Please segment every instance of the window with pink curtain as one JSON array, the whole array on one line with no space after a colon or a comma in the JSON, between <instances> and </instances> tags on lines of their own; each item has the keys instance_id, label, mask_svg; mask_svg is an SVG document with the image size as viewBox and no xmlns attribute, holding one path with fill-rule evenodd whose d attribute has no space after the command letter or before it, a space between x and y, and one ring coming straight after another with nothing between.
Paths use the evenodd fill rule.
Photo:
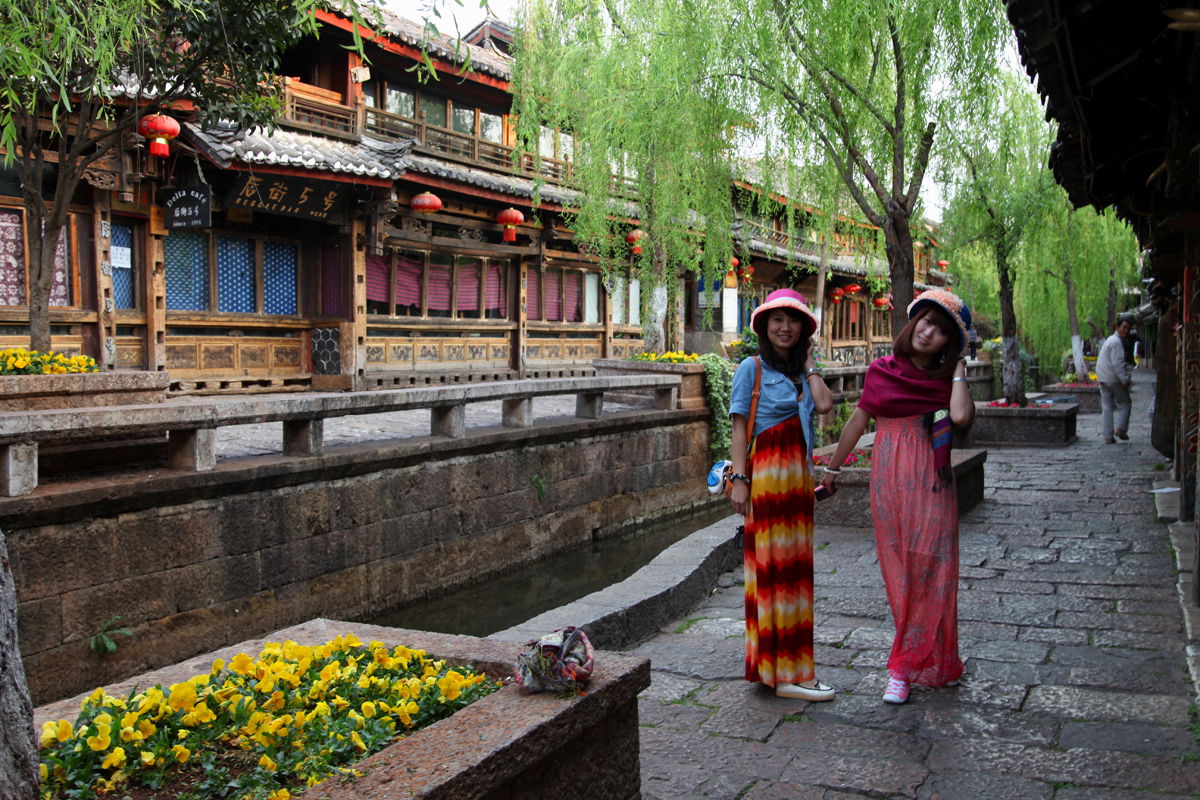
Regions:
<instances>
[{"instance_id":1,"label":"window with pink curtain","mask_svg":"<svg viewBox=\"0 0 1200 800\"><path fill-rule=\"evenodd\" d=\"M482 263L481 259L460 257L457 264L456 281L457 294L455 302L457 315L467 317L479 317L479 312L481 269Z\"/></svg>"},{"instance_id":2,"label":"window with pink curtain","mask_svg":"<svg viewBox=\"0 0 1200 800\"><path fill-rule=\"evenodd\" d=\"M503 319L507 318L507 305L506 278L507 263L499 261L490 260L485 262L485 310L487 318L496 318Z\"/></svg>"},{"instance_id":3,"label":"window with pink curtain","mask_svg":"<svg viewBox=\"0 0 1200 800\"><path fill-rule=\"evenodd\" d=\"M322 315L337 316L342 315L341 249L340 245L327 245L322 248L321 257L321 311Z\"/></svg>"},{"instance_id":4,"label":"window with pink curtain","mask_svg":"<svg viewBox=\"0 0 1200 800\"><path fill-rule=\"evenodd\" d=\"M415 251L401 251L396 254L395 267L396 272L395 293L396 315L419 316L421 312L421 294L423 279L423 254Z\"/></svg>"},{"instance_id":5,"label":"window with pink curtain","mask_svg":"<svg viewBox=\"0 0 1200 800\"><path fill-rule=\"evenodd\" d=\"M548 321L561 321L563 317L561 284L562 278L562 271L557 269L546 269L543 278L543 294L545 309L544 319Z\"/></svg>"},{"instance_id":6,"label":"window with pink curtain","mask_svg":"<svg viewBox=\"0 0 1200 800\"><path fill-rule=\"evenodd\" d=\"M535 267L527 267L526 279L527 318L531 320L539 320L543 319L541 297L541 274Z\"/></svg>"},{"instance_id":7,"label":"window with pink curtain","mask_svg":"<svg viewBox=\"0 0 1200 800\"><path fill-rule=\"evenodd\" d=\"M390 266L385 256L367 255L366 260L366 288L368 313L383 314L389 314L388 300L390 277Z\"/></svg>"},{"instance_id":8,"label":"window with pink curtain","mask_svg":"<svg viewBox=\"0 0 1200 800\"><path fill-rule=\"evenodd\" d=\"M430 260L428 272L428 315L442 317L449 316L451 311L452 288L451 279L452 274L451 263L452 256L438 254L430 254Z\"/></svg>"},{"instance_id":9,"label":"window with pink curtain","mask_svg":"<svg viewBox=\"0 0 1200 800\"><path fill-rule=\"evenodd\" d=\"M572 270L566 270L562 272L565 300L564 319L570 322L577 322L582 321L582 273Z\"/></svg>"}]
</instances>

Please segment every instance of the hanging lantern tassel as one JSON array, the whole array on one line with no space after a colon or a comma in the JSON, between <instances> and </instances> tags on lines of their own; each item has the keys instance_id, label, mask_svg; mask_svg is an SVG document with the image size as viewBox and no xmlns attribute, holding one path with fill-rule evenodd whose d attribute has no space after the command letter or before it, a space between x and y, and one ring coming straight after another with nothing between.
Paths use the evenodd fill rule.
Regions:
<instances>
[{"instance_id":1,"label":"hanging lantern tassel","mask_svg":"<svg viewBox=\"0 0 1200 800\"><path fill-rule=\"evenodd\" d=\"M138 125L138 133L150 140L149 151L150 155L157 158L166 158L170 155L169 142L177 137L181 130L178 121L172 117L156 113L142 117Z\"/></svg>"},{"instance_id":2,"label":"hanging lantern tassel","mask_svg":"<svg viewBox=\"0 0 1200 800\"><path fill-rule=\"evenodd\" d=\"M516 241L516 226L525 222L524 217L520 210L510 207L501 211L497 216L497 221L504 226L502 238L502 242L511 243Z\"/></svg>"}]
</instances>

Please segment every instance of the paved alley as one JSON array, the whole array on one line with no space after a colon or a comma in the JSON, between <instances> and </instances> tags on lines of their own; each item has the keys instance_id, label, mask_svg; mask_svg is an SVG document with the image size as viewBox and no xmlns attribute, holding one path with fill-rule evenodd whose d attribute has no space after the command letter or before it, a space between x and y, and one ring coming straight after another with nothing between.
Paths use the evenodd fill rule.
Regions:
<instances>
[{"instance_id":1,"label":"paved alley","mask_svg":"<svg viewBox=\"0 0 1200 800\"><path fill-rule=\"evenodd\" d=\"M727 573L709 599L632 652L652 659L653 683L640 700L644 800L707 798L758 800L840 800L857 797L987 800L1135 800L1200 797L1200 730L1192 706L1194 690L1185 661L1186 634L1176 588L1176 563L1166 525L1157 521L1151 483L1169 477L1163 457L1150 446L1148 408L1154 376L1138 373L1130 441L1106 446L1099 436L1099 415L1080 416L1078 442L1064 449L994 448L988 453L986 499L961 524L960 645L967 672L957 689L916 689L906 706L889 706L881 701L892 630L870 530L817 527L816 651L818 677L840 689L836 701L815 704L783 699L742 679L743 630L741 572Z\"/></svg>"}]
</instances>

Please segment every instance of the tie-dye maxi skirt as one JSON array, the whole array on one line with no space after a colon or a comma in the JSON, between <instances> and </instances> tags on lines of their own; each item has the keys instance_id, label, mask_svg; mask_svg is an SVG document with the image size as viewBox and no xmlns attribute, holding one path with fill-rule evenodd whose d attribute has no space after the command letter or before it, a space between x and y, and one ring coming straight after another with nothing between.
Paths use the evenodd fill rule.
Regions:
<instances>
[{"instance_id":1,"label":"tie-dye maxi skirt","mask_svg":"<svg viewBox=\"0 0 1200 800\"><path fill-rule=\"evenodd\" d=\"M807 461L805 444L799 417L791 417L757 435L750 457L751 471L750 510L745 519L744 555L746 638L745 679L772 687L779 683L799 683L813 679L813 484Z\"/></svg>"},{"instance_id":2,"label":"tie-dye maxi skirt","mask_svg":"<svg viewBox=\"0 0 1200 800\"><path fill-rule=\"evenodd\" d=\"M936 479L932 449L921 416L896 418L877 418L877 433L872 447L870 493L877 553L896 632L888 663L889 671L919 685L940 686L958 679L963 671L957 643L957 595L959 564L957 495L954 485L934 492Z\"/></svg>"}]
</instances>

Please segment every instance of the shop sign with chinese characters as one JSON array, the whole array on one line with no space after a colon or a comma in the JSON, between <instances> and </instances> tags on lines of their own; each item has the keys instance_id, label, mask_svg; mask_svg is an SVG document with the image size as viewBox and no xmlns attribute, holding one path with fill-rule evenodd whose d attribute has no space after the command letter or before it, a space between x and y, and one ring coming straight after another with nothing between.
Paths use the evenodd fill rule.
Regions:
<instances>
[{"instance_id":1,"label":"shop sign with chinese characters","mask_svg":"<svg viewBox=\"0 0 1200 800\"><path fill-rule=\"evenodd\" d=\"M287 176L256 174L246 174L236 181L226 201L226 207L265 211L272 213L330 222L340 222L345 187L340 184Z\"/></svg>"}]
</instances>

